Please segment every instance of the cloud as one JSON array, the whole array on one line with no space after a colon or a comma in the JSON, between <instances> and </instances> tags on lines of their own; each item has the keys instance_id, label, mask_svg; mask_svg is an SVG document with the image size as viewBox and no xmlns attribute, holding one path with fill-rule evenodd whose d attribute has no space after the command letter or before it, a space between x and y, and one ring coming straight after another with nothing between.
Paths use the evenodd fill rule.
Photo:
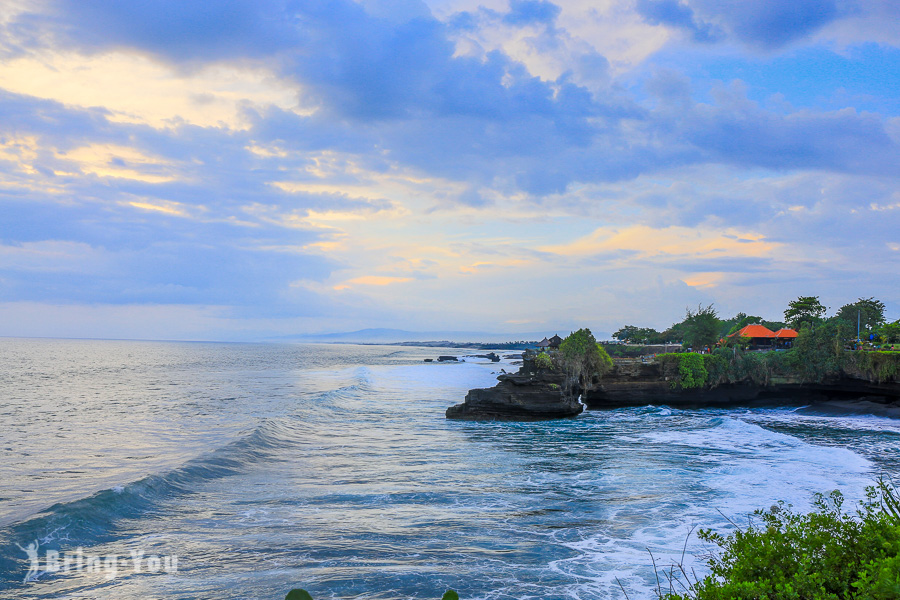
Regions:
<instances>
[{"instance_id":1,"label":"cloud","mask_svg":"<svg viewBox=\"0 0 900 600\"><path fill-rule=\"evenodd\" d=\"M509 24L519 26L536 23L551 24L556 20L561 11L560 7L553 3L545 0L510 0L510 11L503 17L503 21Z\"/></svg>"},{"instance_id":2,"label":"cloud","mask_svg":"<svg viewBox=\"0 0 900 600\"><path fill-rule=\"evenodd\" d=\"M59 0L47 4L48 12L25 13L17 19L13 30L38 29L47 30L48 25L54 24L55 43L77 48L88 53L119 47L139 47L177 61L204 61L224 58L241 59L269 56L294 40L291 30L296 21L290 12L297 3L277 0L250 2L239 0L224 0L214 6L169 0L157 0L130 5L125 5L114 0Z\"/></svg>"},{"instance_id":3,"label":"cloud","mask_svg":"<svg viewBox=\"0 0 900 600\"><path fill-rule=\"evenodd\" d=\"M669 26L689 32L694 41L705 43L720 41L729 37L758 48L768 50L780 48L792 42L808 37L843 15L835 0L796 0L788 3L777 0L750 0L727 2L712 0L637 0L636 9L648 23Z\"/></svg>"},{"instance_id":4,"label":"cloud","mask_svg":"<svg viewBox=\"0 0 900 600\"><path fill-rule=\"evenodd\" d=\"M210 331L247 326L258 332L288 327L426 326L435 319L492 329L491 322L556 322L566 326L636 317L639 306L663 321L680 318L681 306L720 299L725 307L764 313L795 293L838 294L852 284L900 304L882 273L896 271L894 212L900 154L896 103L888 86L859 83L891 69L900 58L889 48L859 53L838 70L830 40L866 40L863 24L891 14L891 8L863 0L851 11L833 1L718 3L702 0L587 3L570 0L456 0L428 5L414 0L224 2L216 7L164 1L129 3L89 1L8 4L0 12L3 60L0 65L0 300L31 316L67 303L126 307L171 306L174 314L201 314ZM800 90L804 75L816 80L815 93Z\"/></svg>"},{"instance_id":5,"label":"cloud","mask_svg":"<svg viewBox=\"0 0 900 600\"><path fill-rule=\"evenodd\" d=\"M290 110L307 110L299 105L300 89L292 82L277 79L271 71L261 66L213 64L185 72L147 56L112 50L103 53L86 55L68 51L48 51L38 54L31 54L0 62L0 76L7 91L56 101L68 105L86 108L104 106L111 121L143 123L159 128L188 124L210 127L246 128L243 112L249 106L274 104Z\"/></svg>"},{"instance_id":6,"label":"cloud","mask_svg":"<svg viewBox=\"0 0 900 600\"><path fill-rule=\"evenodd\" d=\"M722 36L722 32L712 24L698 21L692 8L686 4L683 4L677 0L637 0L636 7L637 12L642 15L647 22L656 25L667 25L686 30L690 32L694 40L700 42L709 42L718 41Z\"/></svg>"},{"instance_id":7,"label":"cloud","mask_svg":"<svg viewBox=\"0 0 900 600\"><path fill-rule=\"evenodd\" d=\"M769 255L780 245L765 240L764 236L757 233L728 230L722 232L679 227L656 229L639 225L620 229L600 228L586 236L564 245L541 247L542 251L573 257L597 255L623 256L643 258L650 257L708 258L729 257L756 257Z\"/></svg>"},{"instance_id":8,"label":"cloud","mask_svg":"<svg viewBox=\"0 0 900 600\"><path fill-rule=\"evenodd\" d=\"M349 289L356 286L384 286L412 281L414 279L407 277L395 277L387 276L369 275L354 278L343 282L333 287L336 290L342 290Z\"/></svg>"},{"instance_id":9,"label":"cloud","mask_svg":"<svg viewBox=\"0 0 900 600\"><path fill-rule=\"evenodd\" d=\"M714 91L714 103L693 105L684 110L684 91L663 92L680 101L658 110L656 114L670 126L677 123L678 138L686 140L705 153L707 160L780 169L823 169L849 172L891 175L897 173L893 167L900 158L900 145L890 132L888 121L875 113L861 113L851 108L825 112L803 110L782 114L764 108L747 98L745 88L738 80L727 86L718 86Z\"/></svg>"},{"instance_id":10,"label":"cloud","mask_svg":"<svg viewBox=\"0 0 900 600\"><path fill-rule=\"evenodd\" d=\"M714 21L721 21L740 41L766 48L776 48L809 35L839 16L839 11L835 0L795 0L791 2L782 2L778 0L759 0L723 3L712 0L691 0L705 17Z\"/></svg>"}]
</instances>

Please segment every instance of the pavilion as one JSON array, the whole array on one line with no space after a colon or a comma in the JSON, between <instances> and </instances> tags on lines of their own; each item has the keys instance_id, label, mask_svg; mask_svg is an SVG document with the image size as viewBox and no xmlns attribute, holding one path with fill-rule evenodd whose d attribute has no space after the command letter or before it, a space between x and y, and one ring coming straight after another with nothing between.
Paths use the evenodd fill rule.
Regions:
<instances>
[{"instance_id":1,"label":"pavilion","mask_svg":"<svg viewBox=\"0 0 900 600\"><path fill-rule=\"evenodd\" d=\"M791 329L785 328L779 329L776 333L762 325L756 324L752 324L746 326L738 331L727 336L729 338L750 338L750 348L755 349L769 349L779 347L790 347L794 339L798 336L797 332Z\"/></svg>"},{"instance_id":2,"label":"pavilion","mask_svg":"<svg viewBox=\"0 0 900 600\"><path fill-rule=\"evenodd\" d=\"M563 340L557 335L555 335L548 339L546 336L544 339L537 343L537 347L543 350L552 349L558 349Z\"/></svg>"}]
</instances>

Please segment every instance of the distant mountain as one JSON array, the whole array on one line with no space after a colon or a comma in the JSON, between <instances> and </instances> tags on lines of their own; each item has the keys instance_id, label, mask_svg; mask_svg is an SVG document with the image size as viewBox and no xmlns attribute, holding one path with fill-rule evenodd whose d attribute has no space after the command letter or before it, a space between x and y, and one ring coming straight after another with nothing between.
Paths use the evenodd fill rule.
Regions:
<instances>
[{"instance_id":1,"label":"distant mountain","mask_svg":"<svg viewBox=\"0 0 900 600\"><path fill-rule=\"evenodd\" d=\"M278 337L278 341L336 342L353 343L385 343L408 342L445 341L462 342L507 342L523 340L539 340L546 336L552 336L556 331L536 332L502 333L495 333L472 331L444 331L416 332L397 329L377 328L371 328L350 332L315 334L301 334ZM569 332L558 332L563 336Z\"/></svg>"}]
</instances>

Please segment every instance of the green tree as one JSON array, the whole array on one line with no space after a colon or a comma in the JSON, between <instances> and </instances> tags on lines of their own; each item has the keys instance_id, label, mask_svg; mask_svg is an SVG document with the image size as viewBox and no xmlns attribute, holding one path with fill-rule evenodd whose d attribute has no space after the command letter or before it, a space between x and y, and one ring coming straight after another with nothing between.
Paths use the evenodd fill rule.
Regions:
<instances>
[{"instance_id":1,"label":"green tree","mask_svg":"<svg viewBox=\"0 0 900 600\"><path fill-rule=\"evenodd\" d=\"M639 330L639 328L635 326L631 325L626 325L617 331L613 333L613 337L618 340L623 341L633 339Z\"/></svg>"},{"instance_id":2,"label":"green tree","mask_svg":"<svg viewBox=\"0 0 900 600\"><path fill-rule=\"evenodd\" d=\"M871 297L869 298L859 298L857 302L845 305L840 308L836 314L836 318L849 322L855 330L858 322L861 332L873 330L885 323L885 315L884 317L885 306L882 302Z\"/></svg>"},{"instance_id":3,"label":"green tree","mask_svg":"<svg viewBox=\"0 0 900 600\"><path fill-rule=\"evenodd\" d=\"M900 319L892 323L887 323L883 325L876 330L876 333L882 342L885 343L892 344L900 342Z\"/></svg>"},{"instance_id":4,"label":"green tree","mask_svg":"<svg viewBox=\"0 0 900 600\"><path fill-rule=\"evenodd\" d=\"M683 342L685 329L684 323L676 323L660 334L664 342Z\"/></svg>"},{"instance_id":5,"label":"green tree","mask_svg":"<svg viewBox=\"0 0 900 600\"><path fill-rule=\"evenodd\" d=\"M695 313L690 308L686 309L686 317L683 323L683 344L693 348L699 348L705 346L713 346L718 339L721 322L718 318L715 307L711 304L705 307L699 304Z\"/></svg>"},{"instance_id":6,"label":"green tree","mask_svg":"<svg viewBox=\"0 0 900 600\"><path fill-rule=\"evenodd\" d=\"M818 324L824 316L827 308L819 302L819 297L800 297L796 300L789 302L788 308L784 313L785 321L794 329L798 331L802 328L803 324L808 324L811 326Z\"/></svg>"},{"instance_id":7,"label":"green tree","mask_svg":"<svg viewBox=\"0 0 900 600\"><path fill-rule=\"evenodd\" d=\"M846 357L845 348L848 340L855 339L855 329L852 330L847 322L835 319L830 319L814 329L810 324L804 323L793 346L798 370L805 381L819 382L831 375L837 374L845 363Z\"/></svg>"},{"instance_id":8,"label":"green tree","mask_svg":"<svg viewBox=\"0 0 900 600\"><path fill-rule=\"evenodd\" d=\"M559 352L563 366L572 381L567 384L578 383L583 390L592 390L594 377L601 377L611 370L613 365L612 360L607 353L597 342L589 329L583 328L567 336L560 345Z\"/></svg>"},{"instance_id":9,"label":"green tree","mask_svg":"<svg viewBox=\"0 0 900 600\"><path fill-rule=\"evenodd\" d=\"M613 333L613 337L619 340L626 340L634 343L645 344L661 343L663 341L661 333L652 328L638 327L631 325L627 325Z\"/></svg>"}]
</instances>

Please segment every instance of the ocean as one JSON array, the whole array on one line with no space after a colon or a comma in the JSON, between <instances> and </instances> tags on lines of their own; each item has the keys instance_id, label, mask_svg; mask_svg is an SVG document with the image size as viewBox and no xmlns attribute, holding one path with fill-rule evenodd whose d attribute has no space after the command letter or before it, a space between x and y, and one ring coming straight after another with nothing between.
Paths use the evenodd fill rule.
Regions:
<instances>
[{"instance_id":1,"label":"ocean","mask_svg":"<svg viewBox=\"0 0 900 600\"><path fill-rule=\"evenodd\" d=\"M437 599L450 587L464 600L599 599L650 598L675 560L703 575L707 547L691 533L699 527L725 532L753 521L751 513L782 500L808 510L814 493L841 489L850 508L880 475L900 476L900 421L826 407L681 410L658 406L586 412L574 419L544 422L463 422L444 419L445 408L462 401L468 388L492 386L500 369L516 370L508 358L498 364L475 358L448 364L422 362L439 354L466 355L473 351L414 347L0 339L0 598L221 599L281 599L293 587L307 588L314 598Z\"/></svg>"}]
</instances>

